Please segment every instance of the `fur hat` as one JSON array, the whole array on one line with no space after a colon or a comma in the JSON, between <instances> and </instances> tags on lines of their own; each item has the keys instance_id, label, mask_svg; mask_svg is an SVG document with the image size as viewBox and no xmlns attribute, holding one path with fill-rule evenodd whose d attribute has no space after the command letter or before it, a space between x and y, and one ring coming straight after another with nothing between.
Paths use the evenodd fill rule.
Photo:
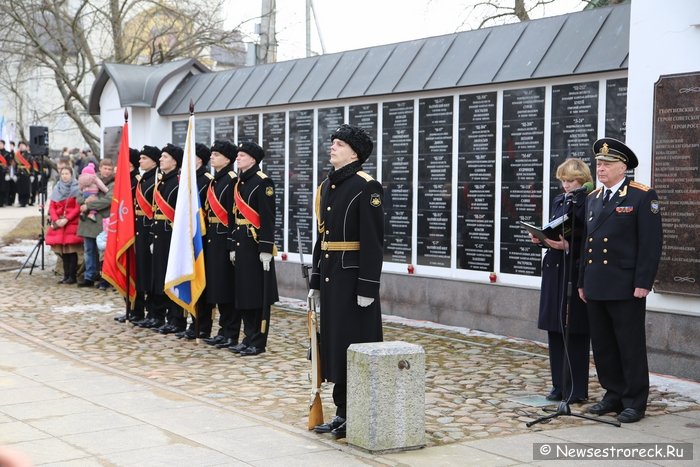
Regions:
<instances>
[{"instance_id":1,"label":"fur hat","mask_svg":"<svg viewBox=\"0 0 700 467\"><path fill-rule=\"evenodd\" d=\"M205 145L201 143L195 143L195 150L196 156L202 160L202 165L205 166L209 163L211 152L209 148Z\"/></svg>"},{"instance_id":2,"label":"fur hat","mask_svg":"<svg viewBox=\"0 0 700 467\"><path fill-rule=\"evenodd\" d=\"M216 140L211 147L211 152L217 152L228 158L229 160L233 161L236 157L238 149L235 145L228 141L222 140Z\"/></svg>"},{"instance_id":3,"label":"fur hat","mask_svg":"<svg viewBox=\"0 0 700 467\"><path fill-rule=\"evenodd\" d=\"M129 160L132 165L136 168L140 167L139 166L140 152L139 150L134 148L130 148L129 151Z\"/></svg>"},{"instance_id":4,"label":"fur hat","mask_svg":"<svg viewBox=\"0 0 700 467\"><path fill-rule=\"evenodd\" d=\"M368 134L361 128L346 124L342 124L331 136L331 142L336 139L339 139L349 144L358 156L358 160L363 164L373 151L373 144Z\"/></svg>"},{"instance_id":5,"label":"fur hat","mask_svg":"<svg viewBox=\"0 0 700 467\"><path fill-rule=\"evenodd\" d=\"M81 174L95 175L95 167L94 163L90 162L81 170Z\"/></svg>"},{"instance_id":6,"label":"fur hat","mask_svg":"<svg viewBox=\"0 0 700 467\"><path fill-rule=\"evenodd\" d=\"M152 146L144 145L142 150L141 150L140 154L148 157L157 163L158 163L162 152L158 147Z\"/></svg>"},{"instance_id":7,"label":"fur hat","mask_svg":"<svg viewBox=\"0 0 700 467\"><path fill-rule=\"evenodd\" d=\"M244 152L252 157L256 160L256 163L260 163L263 158L264 158L265 154L263 149L257 144L251 141L245 141L247 142L239 143L238 152Z\"/></svg>"},{"instance_id":8,"label":"fur hat","mask_svg":"<svg viewBox=\"0 0 700 467\"><path fill-rule=\"evenodd\" d=\"M178 167L181 167L182 163L183 155L183 149L170 143L169 143L164 147L162 148L162 152L168 154L176 160Z\"/></svg>"}]
</instances>

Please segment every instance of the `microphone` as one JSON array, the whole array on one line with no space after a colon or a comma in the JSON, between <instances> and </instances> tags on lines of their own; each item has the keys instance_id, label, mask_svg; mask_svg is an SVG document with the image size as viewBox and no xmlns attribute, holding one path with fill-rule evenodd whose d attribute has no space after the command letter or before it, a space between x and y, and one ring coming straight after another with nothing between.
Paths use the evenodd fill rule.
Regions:
<instances>
[{"instance_id":1,"label":"microphone","mask_svg":"<svg viewBox=\"0 0 700 467\"><path fill-rule=\"evenodd\" d=\"M571 197L575 196L579 193L585 193L587 194L594 190L594 186L592 182L586 182L580 187L570 192L566 193L566 197Z\"/></svg>"}]
</instances>

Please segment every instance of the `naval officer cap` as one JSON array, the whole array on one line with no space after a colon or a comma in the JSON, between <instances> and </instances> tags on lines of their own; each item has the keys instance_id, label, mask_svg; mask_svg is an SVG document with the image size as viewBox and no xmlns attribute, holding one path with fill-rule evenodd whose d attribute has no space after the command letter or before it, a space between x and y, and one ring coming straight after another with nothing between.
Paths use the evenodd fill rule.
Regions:
<instances>
[{"instance_id":1,"label":"naval officer cap","mask_svg":"<svg viewBox=\"0 0 700 467\"><path fill-rule=\"evenodd\" d=\"M635 169L638 165L638 159L632 150L624 143L618 140L611 138L602 138L594 142L593 146L593 150L596 160L600 160L612 162L622 162L626 165L628 169Z\"/></svg>"}]
</instances>

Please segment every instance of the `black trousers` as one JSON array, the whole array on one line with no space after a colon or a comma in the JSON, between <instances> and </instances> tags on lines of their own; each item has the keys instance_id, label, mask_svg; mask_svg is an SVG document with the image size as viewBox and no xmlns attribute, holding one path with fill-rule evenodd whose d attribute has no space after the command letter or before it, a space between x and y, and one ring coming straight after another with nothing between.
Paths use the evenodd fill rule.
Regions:
<instances>
[{"instance_id":1,"label":"black trousers","mask_svg":"<svg viewBox=\"0 0 700 467\"><path fill-rule=\"evenodd\" d=\"M594 358L600 384L606 391L604 400L620 405L624 408L630 408L645 411L649 392L649 379L645 330L645 315L646 299L633 298L629 300L607 301L599 301L588 299L587 305Z\"/></svg>"},{"instance_id":2,"label":"black trousers","mask_svg":"<svg viewBox=\"0 0 700 467\"><path fill-rule=\"evenodd\" d=\"M347 385L344 383L335 383L333 389L333 400L336 407L336 415L345 419L347 418Z\"/></svg>"},{"instance_id":3,"label":"black trousers","mask_svg":"<svg viewBox=\"0 0 700 467\"><path fill-rule=\"evenodd\" d=\"M548 335L550 364L553 392L562 394L565 400L569 398L588 399L589 366L590 338L587 334L570 334L567 348L565 349L563 333L549 331ZM568 371L564 375L564 366L568 352L569 364Z\"/></svg>"},{"instance_id":4,"label":"black trousers","mask_svg":"<svg viewBox=\"0 0 700 467\"><path fill-rule=\"evenodd\" d=\"M242 342L248 346L253 346L259 349L265 349L266 345L269 326L269 323L266 323L264 333L262 329L262 308L257 309L239 310L243 319L245 339Z\"/></svg>"}]
</instances>

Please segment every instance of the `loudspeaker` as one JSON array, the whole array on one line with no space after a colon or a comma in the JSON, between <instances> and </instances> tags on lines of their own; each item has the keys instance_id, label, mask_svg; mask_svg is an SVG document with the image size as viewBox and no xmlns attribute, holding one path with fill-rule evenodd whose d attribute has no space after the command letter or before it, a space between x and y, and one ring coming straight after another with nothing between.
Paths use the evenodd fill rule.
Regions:
<instances>
[{"instance_id":1,"label":"loudspeaker","mask_svg":"<svg viewBox=\"0 0 700 467\"><path fill-rule=\"evenodd\" d=\"M32 155L43 155L48 156L49 144L49 140L48 127L42 126L29 126L30 134L30 151Z\"/></svg>"}]
</instances>

